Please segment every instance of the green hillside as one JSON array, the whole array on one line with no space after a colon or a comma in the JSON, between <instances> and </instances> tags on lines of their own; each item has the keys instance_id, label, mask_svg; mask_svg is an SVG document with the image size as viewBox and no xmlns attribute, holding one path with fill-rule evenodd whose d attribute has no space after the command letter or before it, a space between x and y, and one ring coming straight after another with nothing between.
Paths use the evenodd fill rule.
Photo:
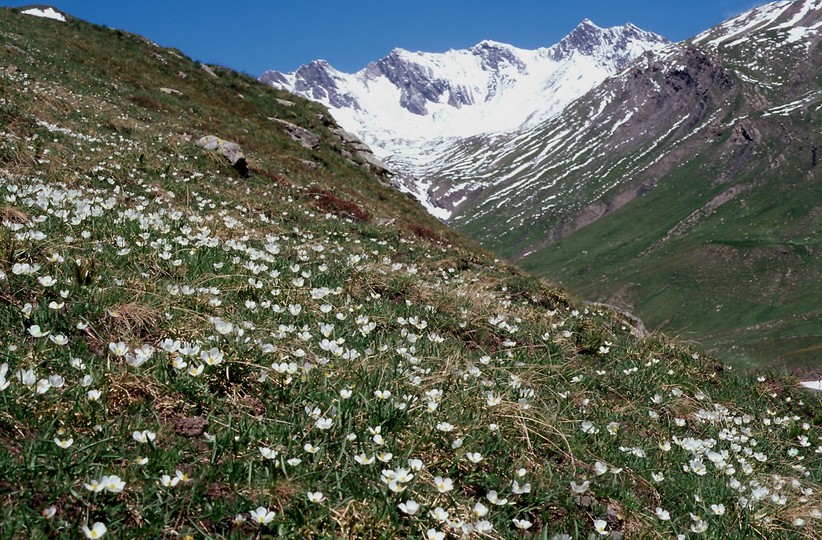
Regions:
<instances>
[{"instance_id":1,"label":"green hillside","mask_svg":"<svg viewBox=\"0 0 822 540\"><path fill-rule=\"evenodd\" d=\"M0 11L0 527L0 538L672 538L818 538L822 533L822 400L779 373L743 374L660 334L639 337L628 319L604 309L584 306L563 290L500 261L432 218L354 151L322 107L276 91L223 67L204 68L178 51L160 48L135 35L84 23L39 19L4 9ZM247 178L218 155L194 143L207 134L241 144L251 174Z\"/></svg>"},{"instance_id":2,"label":"green hillside","mask_svg":"<svg viewBox=\"0 0 822 540\"><path fill-rule=\"evenodd\" d=\"M688 339L726 363L741 368L770 366L807 377L822 377L822 317L819 300L822 296L822 190L819 152L822 105L819 34L813 33L794 41L792 32L822 24L822 10L803 11L804 2L795 2L771 25L744 31L712 48L710 40L723 40L723 27L641 59L628 70L612 78L539 127L485 144L481 169L467 167L464 156L483 148L483 140L464 141L441 169L442 181L459 186L473 178L492 179L458 211L450 223L492 251L591 300L616 305L638 315L649 328Z\"/></svg>"}]
</instances>

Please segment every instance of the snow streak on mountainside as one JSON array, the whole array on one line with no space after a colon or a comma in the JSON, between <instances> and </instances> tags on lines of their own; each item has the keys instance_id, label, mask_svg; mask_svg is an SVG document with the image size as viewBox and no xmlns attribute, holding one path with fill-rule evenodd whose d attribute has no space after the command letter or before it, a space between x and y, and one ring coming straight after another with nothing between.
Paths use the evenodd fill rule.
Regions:
<instances>
[{"instance_id":1,"label":"snow streak on mountainside","mask_svg":"<svg viewBox=\"0 0 822 540\"><path fill-rule=\"evenodd\" d=\"M587 298L621 306L641 317L648 327L691 336L725 359L817 366L821 326L818 301L822 279L822 182L822 139L822 0L803 0L762 5L690 39L644 56L543 123L515 133L471 137L438 150L438 167L423 177L436 204L458 204L449 222L500 256L518 261L526 269L555 279Z\"/></svg>"},{"instance_id":2,"label":"snow streak on mountainside","mask_svg":"<svg viewBox=\"0 0 822 540\"><path fill-rule=\"evenodd\" d=\"M342 73L322 60L303 66L293 73L266 72L261 78L264 82L325 104L340 124L358 135L395 169L412 177L427 176L437 164L437 150L448 142L475 135L506 132L534 126L558 113L569 103L624 67L643 52L660 48L668 42L662 37L631 25L602 29L587 19L556 45L535 50L527 50L491 41L484 41L469 49L435 53L411 52L396 48L386 57L353 74ZM405 188L413 193L437 216L447 218L453 205L432 206L428 204L430 184L406 179Z\"/></svg>"}]
</instances>

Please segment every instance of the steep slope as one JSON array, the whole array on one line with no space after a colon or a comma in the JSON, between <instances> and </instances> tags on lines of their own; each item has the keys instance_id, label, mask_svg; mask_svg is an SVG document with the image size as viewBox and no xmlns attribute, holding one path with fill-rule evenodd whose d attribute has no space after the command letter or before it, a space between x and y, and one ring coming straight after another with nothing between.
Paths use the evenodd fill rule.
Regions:
<instances>
[{"instance_id":1,"label":"steep slope","mask_svg":"<svg viewBox=\"0 0 822 540\"><path fill-rule=\"evenodd\" d=\"M822 332L818 308L822 214L818 161L822 100L818 53L822 13L819 1L777 2L757 8L689 40L648 55L573 104L560 115L538 127L509 136L469 138L441 151L438 167L426 181L434 183L432 193L448 202L463 201L451 222L502 256L524 261L525 267L559 280L582 293L636 311L650 326L694 338L730 362L783 362L796 369L816 366Z\"/></svg>"},{"instance_id":2,"label":"steep slope","mask_svg":"<svg viewBox=\"0 0 822 540\"><path fill-rule=\"evenodd\" d=\"M457 139L489 133L509 131L535 125L559 112L567 104L625 66L644 51L657 49L667 42L663 38L630 25L603 29L586 20L558 43L548 48L528 50L486 40L469 49L435 53L412 52L396 49L386 57L353 74L341 73L324 61L315 61L288 75L271 70L262 75L261 81L327 105L339 123L360 137L400 176L401 188L413 194L437 216L447 218L450 214L448 205L431 205L426 183L417 180L425 177L437 149Z\"/></svg>"},{"instance_id":3,"label":"steep slope","mask_svg":"<svg viewBox=\"0 0 822 540\"><path fill-rule=\"evenodd\" d=\"M609 310L578 305L564 292L495 259L429 216L355 156L322 106L280 92L227 69L205 65L134 35L70 19L66 23L1 9L0 22L0 535L4 538L467 538L580 537L665 538L679 534L718 538L814 539L822 534L822 441L819 434L822 401L783 376L743 376L660 335L639 337L629 320ZM208 133L241 143L251 175L245 178L222 157L194 143Z\"/></svg>"}]
</instances>

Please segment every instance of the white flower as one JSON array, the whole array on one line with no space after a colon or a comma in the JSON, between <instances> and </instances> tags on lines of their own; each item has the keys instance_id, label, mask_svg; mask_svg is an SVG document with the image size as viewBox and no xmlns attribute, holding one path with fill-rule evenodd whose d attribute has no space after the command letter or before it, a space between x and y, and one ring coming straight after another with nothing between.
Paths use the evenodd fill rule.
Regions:
<instances>
[{"instance_id":1,"label":"white flower","mask_svg":"<svg viewBox=\"0 0 822 540\"><path fill-rule=\"evenodd\" d=\"M577 494L581 494L588 490L590 483L587 479L582 484L578 484L572 481L570 482L570 486L573 492Z\"/></svg>"},{"instance_id":2,"label":"white flower","mask_svg":"<svg viewBox=\"0 0 822 540\"><path fill-rule=\"evenodd\" d=\"M488 512L489 511L487 507L480 502L477 502L474 507L472 512L474 516L479 517L484 517Z\"/></svg>"},{"instance_id":3,"label":"white flower","mask_svg":"<svg viewBox=\"0 0 822 540\"><path fill-rule=\"evenodd\" d=\"M89 401L98 401L102 394L100 390L96 389L92 389L87 392L87 397Z\"/></svg>"},{"instance_id":4,"label":"white flower","mask_svg":"<svg viewBox=\"0 0 822 540\"><path fill-rule=\"evenodd\" d=\"M45 394L51 387L50 382L46 379L39 379L36 384L36 394Z\"/></svg>"},{"instance_id":5,"label":"white flower","mask_svg":"<svg viewBox=\"0 0 822 540\"><path fill-rule=\"evenodd\" d=\"M180 478L176 476L172 477L167 474L163 474L160 478L160 483L165 487L174 487L180 482Z\"/></svg>"},{"instance_id":6,"label":"white flower","mask_svg":"<svg viewBox=\"0 0 822 540\"><path fill-rule=\"evenodd\" d=\"M375 459L374 456L370 456L370 457L363 453L354 456L355 461L360 464L363 465L369 465L373 463Z\"/></svg>"},{"instance_id":7,"label":"white flower","mask_svg":"<svg viewBox=\"0 0 822 540\"><path fill-rule=\"evenodd\" d=\"M697 534L700 534L704 532L709 528L706 522L702 520L698 520L690 526L691 531Z\"/></svg>"},{"instance_id":8,"label":"white flower","mask_svg":"<svg viewBox=\"0 0 822 540\"><path fill-rule=\"evenodd\" d=\"M417 513L419 509L419 504L414 501L409 499L406 502L398 504L398 508L404 513L409 515L413 515Z\"/></svg>"},{"instance_id":9,"label":"white flower","mask_svg":"<svg viewBox=\"0 0 822 540\"><path fill-rule=\"evenodd\" d=\"M429 515L434 519L438 521L442 522L447 520L449 516L448 512L441 507L436 507L433 511L429 511Z\"/></svg>"},{"instance_id":10,"label":"white flower","mask_svg":"<svg viewBox=\"0 0 822 540\"><path fill-rule=\"evenodd\" d=\"M725 508L723 504L711 504L710 508L714 515L715 515L719 516L724 514L725 512Z\"/></svg>"},{"instance_id":11,"label":"white flower","mask_svg":"<svg viewBox=\"0 0 822 540\"><path fill-rule=\"evenodd\" d=\"M249 512L251 518L255 523L260 524L267 524L274 520L276 515L274 511L270 511L266 508L261 506L256 509Z\"/></svg>"},{"instance_id":12,"label":"white flower","mask_svg":"<svg viewBox=\"0 0 822 540\"><path fill-rule=\"evenodd\" d=\"M608 468L606 464L602 462L598 461L597 461L594 466L594 471L597 476L604 474L608 471Z\"/></svg>"},{"instance_id":13,"label":"white flower","mask_svg":"<svg viewBox=\"0 0 822 540\"><path fill-rule=\"evenodd\" d=\"M445 536L446 535L442 532L437 531L434 529L429 529L426 533L426 540L444 540Z\"/></svg>"},{"instance_id":14,"label":"white flower","mask_svg":"<svg viewBox=\"0 0 822 540\"><path fill-rule=\"evenodd\" d=\"M505 498L499 498L497 492L494 490L490 490L486 496L487 499L493 504L501 506L507 504L508 500Z\"/></svg>"},{"instance_id":15,"label":"white flower","mask_svg":"<svg viewBox=\"0 0 822 540\"><path fill-rule=\"evenodd\" d=\"M531 483L525 483L524 485L520 485L517 480L513 480L512 485L512 492L515 494L521 494L530 493L531 489Z\"/></svg>"},{"instance_id":16,"label":"white flower","mask_svg":"<svg viewBox=\"0 0 822 540\"><path fill-rule=\"evenodd\" d=\"M261 454L265 459L272 460L278 458L279 452L270 448L266 447L258 447Z\"/></svg>"},{"instance_id":17,"label":"white flower","mask_svg":"<svg viewBox=\"0 0 822 540\"><path fill-rule=\"evenodd\" d=\"M454 425L447 422L439 422L441 423L437 424L437 429L443 432L447 433L454 430Z\"/></svg>"},{"instance_id":18,"label":"white flower","mask_svg":"<svg viewBox=\"0 0 822 540\"><path fill-rule=\"evenodd\" d=\"M29 387L34 386L37 382L36 376L33 369L25 370L21 369L16 372L16 376L19 381L25 385Z\"/></svg>"},{"instance_id":19,"label":"white flower","mask_svg":"<svg viewBox=\"0 0 822 540\"><path fill-rule=\"evenodd\" d=\"M401 493L406 490L406 486L400 483L396 479L392 479L388 481L388 486L391 491L395 493Z\"/></svg>"},{"instance_id":20,"label":"white flower","mask_svg":"<svg viewBox=\"0 0 822 540\"><path fill-rule=\"evenodd\" d=\"M57 283L57 280L51 276L47 275L46 276L42 276L37 278L38 282L43 286L46 287L50 287Z\"/></svg>"},{"instance_id":21,"label":"white flower","mask_svg":"<svg viewBox=\"0 0 822 540\"><path fill-rule=\"evenodd\" d=\"M655 513L658 518L659 519L663 521L669 521L670 519L670 513L666 510L660 507L656 507Z\"/></svg>"},{"instance_id":22,"label":"white flower","mask_svg":"<svg viewBox=\"0 0 822 540\"><path fill-rule=\"evenodd\" d=\"M63 439L58 438L54 438L54 440L55 444L61 448L66 449L73 445L73 438Z\"/></svg>"},{"instance_id":23,"label":"white flower","mask_svg":"<svg viewBox=\"0 0 822 540\"><path fill-rule=\"evenodd\" d=\"M95 522L90 529L88 525L84 525L82 529L85 536L90 539L95 539L100 538L106 533L107 529L104 523L100 522Z\"/></svg>"},{"instance_id":24,"label":"white flower","mask_svg":"<svg viewBox=\"0 0 822 540\"><path fill-rule=\"evenodd\" d=\"M40 327L41 326L34 324L36 325L33 325L28 328L28 332L34 337L43 337L47 336L50 332L46 331L47 332L43 332Z\"/></svg>"},{"instance_id":25,"label":"white flower","mask_svg":"<svg viewBox=\"0 0 822 540\"><path fill-rule=\"evenodd\" d=\"M101 481L104 485L106 490L112 493L117 493L122 492L126 484L118 475L110 475L108 476L104 476Z\"/></svg>"},{"instance_id":26,"label":"white flower","mask_svg":"<svg viewBox=\"0 0 822 540\"><path fill-rule=\"evenodd\" d=\"M333 425L333 420L329 418L318 418L315 424L318 429L323 430L330 429Z\"/></svg>"},{"instance_id":27,"label":"white flower","mask_svg":"<svg viewBox=\"0 0 822 540\"><path fill-rule=\"evenodd\" d=\"M100 480L92 479L89 483L84 483L84 487L88 490L94 493L102 491L106 488L104 483L105 477Z\"/></svg>"},{"instance_id":28,"label":"white flower","mask_svg":"<svg viewBox=\"0 0 822 540\"><path fill-rule=\"evenodd\" d=\"M316 446L315 446L311 443L306 443L303 448L307 452L311 454L314 454L318 452L320 448Z\"/></svg>"},{"instance_id":29,"label":"white flower","mask_svg":"<svg viewBox=\"0 0 822 540\"><path fill-rule=\"evenodd\" d=\"M113 342L109 343L109 349L115 356L120 357L124 356L128 351L128 346L123 342L122 341L115 343Z\"/></svg>"},{"instance_id":30,"label":"white flower","mask_svg":"<svg viewBox=\"0 0 822 540\"><path fill-rule=\"evenodd\" d=\"M61 334L55 334L57 335L53 335L49 336L49 340L59 346L63 346L67 344L68 344L68 339L65 335Z\"/></svg>"},{"instance_id":31,"label":"white flower","mask_svg":"<svg viewBox=\"0 0 822 540\"><path fill-rule=\"evenodd\" d=\"M156 439L156 434L149 430L144 430L140 431L133 431L133 439L140 443L145 443L152 442Z\"/></svg>"},{"instance_id":32,"label":"white flower","mask_svg":"<svg viewBox=\"0 0 822 540\"><path fill-rule=\"evenodd\" d=\"M325 498L324 494L320 491L312 492L308 491L310 492L307 492L307 497L310 502L315 503L321 503Z\"/></svg>"},{"instance_id":33,"label":"white flower","mask_svg":"<svg viewBox=\"0 0 822 540\"><path fill-rule=\"evenodd\" d=\"M190 376L195 377L196 377L203 373L204 369L204 364L199 364L195 367L193 364L188 367L187 372Z\"/></svg>"},{"instance_id":34,"label":"white flower","mask_svg":"<svg viewBox=\"0 0 822 540\"><path fill-rule=\"evenodd\" d=\"M231 333L234 329L234 325L231 323L218 318L214 318L210 320L214 325L217 332L222 335L226 335Z\"/></svg>"},{"instance_id":35,"label":"white flower","mask_svg":"<svg viewBox=\"0 0 822 540\"><path fill-rule=\"evenodd\" d=\"M512 521L513 523L518 529L525 530L531 527L532 525L531 521L525 520L521 520L513 517Z\"/></svg>"},{"instance_id":36,"label":"white flower","mask_svg":"<svg viewBox=\"0 0 822 540\"><path fill-rule=\"evenodd\" d=\"M443 478L440 476L436 476L434 480L435 485L437 489L440 493L444 493L453 490L453 481L449 478Z\"/></svg>"},{"instance_id":37,"label":"white flower","mask_svg":"<svg viewBox=\"0 0 822 540\"><path fill-rule=\"evenodd\" d=\"M610 533L606 530L607 522L603 520L598 519L593 522L595 529L600 535L604 536Z\"/></svg>"},{"instance_id":38,"label":"white flower","mask_svg":"<svg viewBox=\"0 0 822 540\"><path fill-rule=\"evenodd\" d=\"M479 453L475 452L470 452L466 454L466 458L471 462L476 464L483 460L483 456Z\"/></svg>"}]
</instances>

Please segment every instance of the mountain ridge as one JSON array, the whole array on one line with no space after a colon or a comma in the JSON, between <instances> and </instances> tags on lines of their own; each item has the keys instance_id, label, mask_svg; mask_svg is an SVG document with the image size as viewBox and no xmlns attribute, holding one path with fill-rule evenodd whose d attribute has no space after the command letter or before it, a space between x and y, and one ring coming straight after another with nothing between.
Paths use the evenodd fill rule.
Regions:
<instances>
[{"instance_id":1,"label":"mountain ridge","mask_svg":"<svg viewBox=\"0 0 822 540\"><path fill-rule=\"evenodd\" d=\"M567 103L625 65L639 54L667 43L661 36L642 30L631 24L603 29L586 19L554 46L529 50L485 39L471 48L438 53L411 52L398 48L354 74L341 73L324 61L314 61L289 74L268 71L259 78L264 82L321 102L328 106L341 124L371 145L378 156L390 162L395 156L394 169L402 176L416 177L428 158L427 153L444 139L513 130L536 124L560 110ZM428 197L408 179L401 186L427 205ZM437 210L428 206L438 217L447 217L443 208ZM417 157L406 164L409 153ZM533 95L543 96L540 100L532 100Z\"/></svg>"}]
</instances>

